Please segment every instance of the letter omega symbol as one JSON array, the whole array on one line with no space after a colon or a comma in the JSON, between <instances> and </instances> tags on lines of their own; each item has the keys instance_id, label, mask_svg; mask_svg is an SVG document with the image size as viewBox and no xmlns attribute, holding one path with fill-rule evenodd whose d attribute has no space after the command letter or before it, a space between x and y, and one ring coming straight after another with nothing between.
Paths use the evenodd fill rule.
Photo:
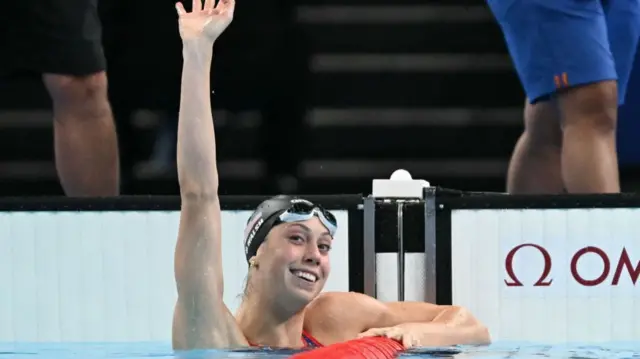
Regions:
<instances>
[{"instance_id":1,"label":"letter omega symbol","mask_svg":"<svg viewBox=\"0 0 640 359\"><path fill-rule=\"evenodd\" d=\"M505 259L505 269L510 280L505 279L505 284L508 286L517 286L519 287L524 286L514 272L513 261L516 253L521 249L525 247L531 247L536 249L543 255L544 265L540 277L532 286L550 286L553 280L553 279L547 280L552 267L552 260L548 251L543 247L537 244L525 243L512 248L508 253Z\"/></svg>"}]
</instances>

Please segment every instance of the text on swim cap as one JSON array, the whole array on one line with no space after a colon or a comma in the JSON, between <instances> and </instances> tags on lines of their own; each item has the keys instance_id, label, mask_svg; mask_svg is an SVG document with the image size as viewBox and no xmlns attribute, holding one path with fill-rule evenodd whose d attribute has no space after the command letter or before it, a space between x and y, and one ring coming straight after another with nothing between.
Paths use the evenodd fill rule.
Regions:
<instances>
[{"instance_id":1,"label":"text on swim cap","mask_svg":"<svg viewBox=\"0 0 640 359\"><path fill-rule=\"evenodd\" d=\"M260 218L253 227L249 233L247 240L245 244L245 252L247 252L250 247L252 242L254 238L261 226L264 222L264 219L260 217Z\"/></svg>"}]
</instances>

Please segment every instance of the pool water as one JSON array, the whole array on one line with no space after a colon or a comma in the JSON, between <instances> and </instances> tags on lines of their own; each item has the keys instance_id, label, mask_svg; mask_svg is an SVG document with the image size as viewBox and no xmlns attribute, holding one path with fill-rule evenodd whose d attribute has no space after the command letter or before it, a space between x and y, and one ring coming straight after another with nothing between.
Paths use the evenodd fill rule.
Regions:
<instances>
[{"instance_id":1,"label":"pool water","mask_svg":"<svg viewBox=\"0 0 640 359\"><path fill-rule=\"evenodd\" d=\"M68 359L74 358L92 359L96 358L115 359L169 358L184 359L218 359L235 358L248 359L263 358L275 359L286 358L291 354L290 350L278 353L262 351L253 353L220 351L196 351L180 353L174 353L169 343L142 342L144 343L0 343L0 359L45 359ZM521 359L559 359L563 358L570 359L640 359L640 342L631 342L601 343L597 344L580 343L557 345L548 345L524 342L500 342L487 346L459 346L460 353L455 355L404 354L400 357L413 358L441 358L446 357L458 359L496 359L500 358Z\"/></svg>"}]
</instances>

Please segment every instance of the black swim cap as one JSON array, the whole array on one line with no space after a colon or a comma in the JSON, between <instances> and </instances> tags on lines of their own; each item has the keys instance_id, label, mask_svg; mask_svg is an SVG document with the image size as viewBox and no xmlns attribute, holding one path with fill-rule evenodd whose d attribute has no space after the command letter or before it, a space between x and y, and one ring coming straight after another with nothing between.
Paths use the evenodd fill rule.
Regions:
<instances>
[{"instance_id":1,"label":"black swim cap","mask_svg":"<svg viewBox=\"0 0 640 359\"><path fill-rule=\"evenodd\" d=\"M262 202L248 219L244 235L244 241L245 251L247 262L252 257L256 255L258 248L262 243L278 218L278 215L290 208L291 208L294 197L283 195L278 195Z\"/></svg>"}]
</instances>

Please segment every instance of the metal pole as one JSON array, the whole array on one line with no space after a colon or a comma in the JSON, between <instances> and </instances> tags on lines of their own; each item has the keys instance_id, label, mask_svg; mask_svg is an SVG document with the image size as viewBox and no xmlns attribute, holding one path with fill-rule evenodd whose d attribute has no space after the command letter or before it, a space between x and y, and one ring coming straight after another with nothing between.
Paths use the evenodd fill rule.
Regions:
<instances>
[{"instance_id":1,"label":"metal pole","mask_svg":"<svg viewBox=\"0 0 640 359\"><path fill-rule=\"evenodd\" d=\"M375 199L372 197L367 197L364 201L364 227L363 231L364 237L363 249L364 279L364 294L376 298L376 260L375 237Z\"/></svg>"},{"instance_id":2,"label":"metal pole","mask_svg":"<svg viewBox=\"0 0 640 359\"><path fill-rule=\"evenodd\" d=\"M427 187L424 191L425 202L424 203L425 208L424 212L425 220L424 246L425 250L425 297L425 301L432 303L437 303L437 288L436 281L437 275L436 270L436 258L437 254L436 241L436 189L432 187Z\"/></svg>"},{"instance_id":3,"label":"metal pole","mask_svg":"<svg viewBox=\"0 0 640 359\"><path fill-rule=\"evenodd\" d=\"M405 254L404 247L403 224L403 218L404 202L399 200L397 208L397 230L398 252L398 301L404 301L405 297Z\"/></svg>"}]
</instances>

